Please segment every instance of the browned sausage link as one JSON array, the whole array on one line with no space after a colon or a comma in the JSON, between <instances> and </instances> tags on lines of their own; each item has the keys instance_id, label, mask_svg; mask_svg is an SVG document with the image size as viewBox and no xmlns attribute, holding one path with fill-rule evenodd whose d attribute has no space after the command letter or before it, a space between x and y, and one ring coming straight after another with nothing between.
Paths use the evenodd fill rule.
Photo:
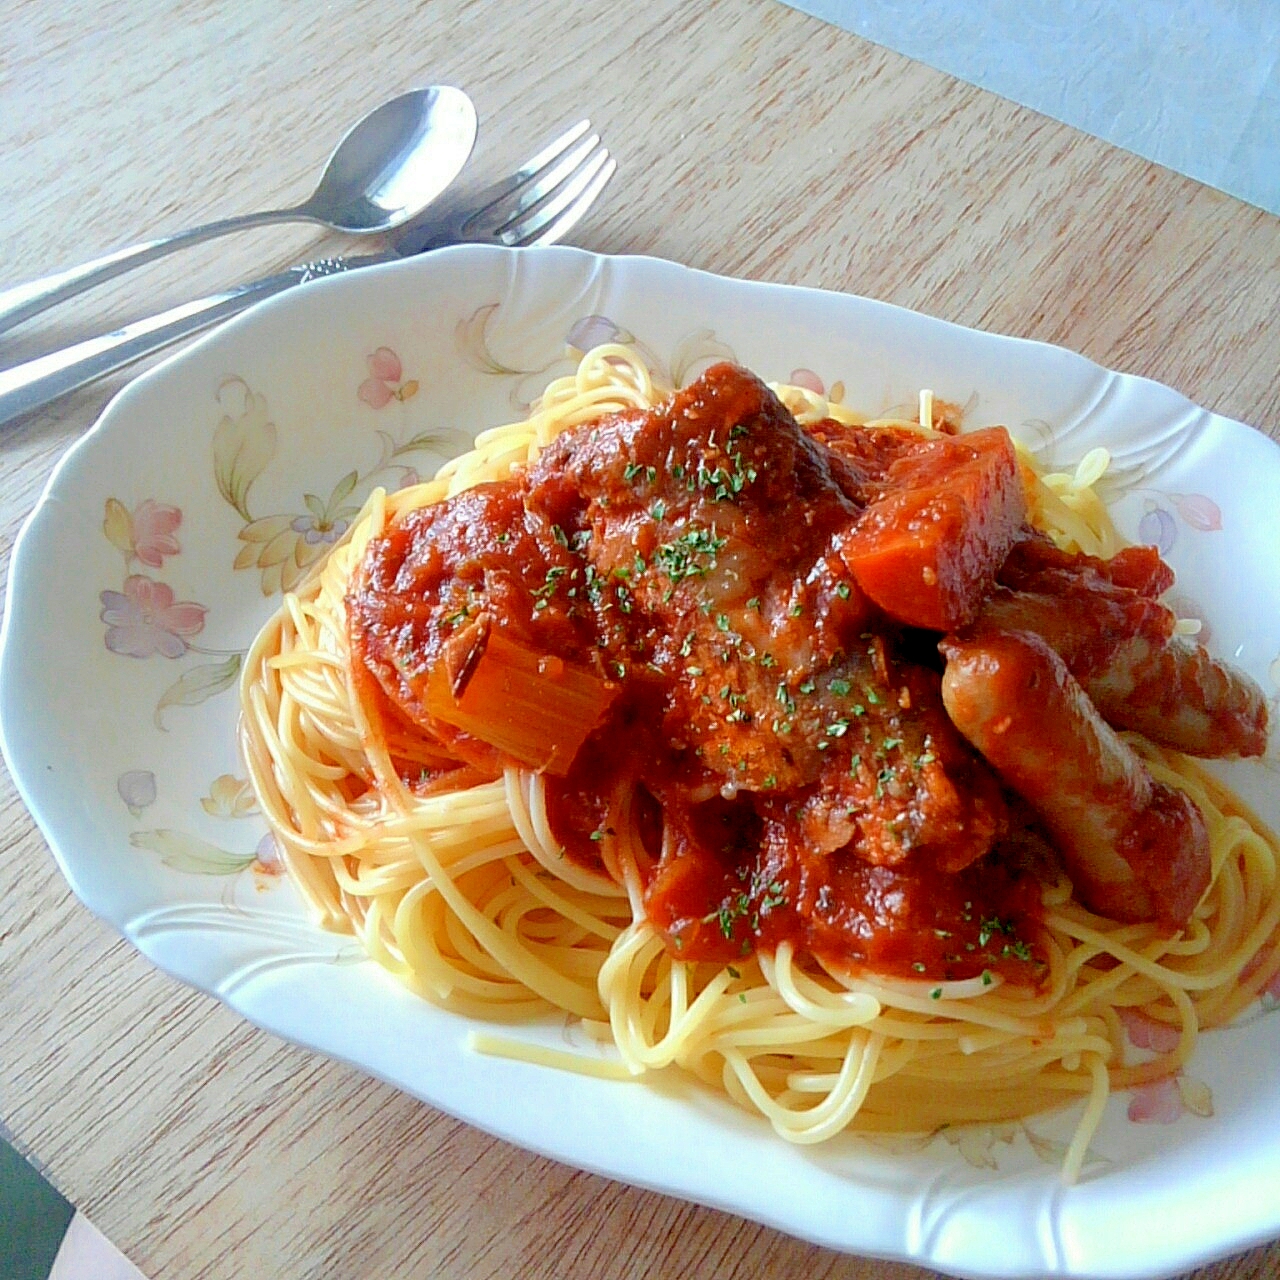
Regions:
<instances>
[{"instance_id":1,"label":"browned sausage link","mask_svg":"<svg viewBox=\"0 0 1280 1280\"><path fill-rule=\"evenodd\" d=\"M1060 658L1042 639L1027 633L1005 633L964 641L949 639L941 645L948 662L943 681L943 701L953 722L1010 786L1034 807L1057 844L1079 899L1093 911L1124 921L1157 920L1170 926L1183 925L1208 884L1211 868L1208 836L1200 810L1181 792L1156 782L1138 756L1104 721Z\"/></svg>"},{"instance_id":2,"label":"browned sausage link","mask_svg":"<svg viewBox=\"0 0 1280 1280\"><path fill-rule=\"evenodd\" d=\"M1268 709L1263 690L1247 676L1212 657L1202 646L1177 638L1162 647L1155 647L1140 636L1122 645L1113 662L1087 682L1088 692L1106 719L1116 725L1143 733L1151 740L1194 755L1213 758L1232 756L1260 756L1266 751L1268 739Z\"/></svg>"},{"instance_id":3,"label":"browned sausage link","mask_svg":"<svg viewBox=\"0 0 1280 1280\"><path fill-rule=\"evenodd\" d=\"M1094 598L998 588L990 595L973 630L975 634L993 631L1027 631L1042 637L1064 660L1110 725L1143 733L1154 742L1200 757L1259 756L1267 749L1268 711L1264 693L1252 679L1213 657L1200 645L1162 635L1157 614L1167 613L1163 606L1135 595L1127 599Z\"/></svg>"}]
</instances>

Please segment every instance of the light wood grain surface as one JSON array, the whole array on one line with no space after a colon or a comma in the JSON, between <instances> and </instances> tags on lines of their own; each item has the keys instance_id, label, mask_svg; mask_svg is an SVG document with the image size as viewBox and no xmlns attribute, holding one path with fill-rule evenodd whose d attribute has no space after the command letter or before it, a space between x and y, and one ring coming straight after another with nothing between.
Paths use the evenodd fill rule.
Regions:
<instances>
[{"instance_id":1,"label":"light wood grain surface","mask_svg":"<svg viewBox=\"0 0 1280 1280\"><path fill-rule=\"evenodd\" d=\"M295 0L0 1L0 272L9 283L151 234L304 197L334 141L366 108L413 85L451 81L472 93L483 123L473 169L494 177L559 126L589 112L619 160L619 176L574 241L595 251L651 253L725 274L856 291L977 327L1061 343L1113 367L1163 380L1203 404L1280 437L1280 221L1237 201L766 0L567 5L546 0L361 0L320 6ZM630 1189L515 1151L358 1074L255 1030L210 999L161 975L74 900L6 774L0 776L0 1122L153 1280L225 1277L787 1277L907 1279L917 1268L842 1257L719 1213ZM349 242L281 228L243 234L142 270L0 340L2 364ZM0 559L3 563L53 464L125 380L122 376L71 397L0 438ZM1217 1263L1199 1276L1238 1280L1280 1272L1280 1245Z\"/></svg>"}]
</instances>

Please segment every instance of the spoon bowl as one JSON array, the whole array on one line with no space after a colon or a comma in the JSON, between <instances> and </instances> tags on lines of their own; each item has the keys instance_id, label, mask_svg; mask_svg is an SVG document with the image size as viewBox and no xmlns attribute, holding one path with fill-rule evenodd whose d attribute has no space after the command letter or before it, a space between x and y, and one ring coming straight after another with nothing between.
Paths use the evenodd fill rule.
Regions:
<instances>
[{"instance_id":1,"label":"spoon bowl","mask_svg":"<svg viewBox=\"0 0 1280 1280\"><path fill-rule=\"evenodd\" d=\"M475 108L465 92L450 86L435 86L403 94L379 106L350 129L333 151L312 197L292 210L284 211L353 235L368 235L393 230L419 215L458 175L472 151L478 128Z\"/></svg>"},{"instance_id":2,"label":"spoon bowl","mask_svg":"<svg viewBox=\"0 0 1280 1280\"><path fill-rule=\"evenodd\" d=\"M435 86L407 92L377 107L350 130L332 152L317 187L308 199L295 206L226 219L119 250L62 272L0 291L0 332L116 276L175 250L252 226L303 220L354 235L369 235L391 231L417 219L460 172L470 155L478 129L474 106L464 92L451 86Z\"/></svg>"}]
</instances>

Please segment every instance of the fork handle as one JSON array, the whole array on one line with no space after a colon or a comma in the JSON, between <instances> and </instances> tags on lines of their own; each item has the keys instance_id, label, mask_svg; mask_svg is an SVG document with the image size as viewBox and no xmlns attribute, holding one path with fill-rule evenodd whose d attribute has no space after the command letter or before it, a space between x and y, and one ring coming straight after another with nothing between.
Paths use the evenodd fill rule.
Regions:
<instances>
[{"instance_id":1,"label":"fork handle","mask_svg":"<svg viewBox=\"0 0 1280 1280\"><path fill-rule=\"evenodd\" d=\"M308 279L301 268L295 268L235 290L181 306L0 372L0 428L80 387L235 314L262 300Z\"/></svg>"},{"instance_id":2,"label":"fork handle","mask_svg":"<svg viewBox=\"0 0 1280 1280\"><path fill-rule=\"evenodd\" d=\"M232 232L260 225L298 220L306 217L294 208L239 216L218 221L117 250L72 268L0 291L0 333L35 315L136 267L159 258L170 252Z\"/></svg>"},{"instance_id":3,"label":"fork handle","mask_svg":"<svg viewBox=\"0 0 1280 1280\"><path fill-rule=\"evenodd\" d=\"M111 332L0 372L0 430L24 414L43 407L63 395L229 317L287 289L322 277L397 260L398 255L390 250L355 256L312 261L226 292L187 303Z\"/></svg>"}]
</instances>

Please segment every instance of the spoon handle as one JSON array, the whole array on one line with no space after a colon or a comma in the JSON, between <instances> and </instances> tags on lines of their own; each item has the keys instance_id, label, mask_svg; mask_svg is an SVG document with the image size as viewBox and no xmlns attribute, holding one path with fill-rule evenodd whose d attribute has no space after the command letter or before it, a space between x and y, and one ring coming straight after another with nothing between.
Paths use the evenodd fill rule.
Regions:
<instances>
[{"instance_id":1,"label":"spoon handle","mask_svg":"<svg viewBox=\"0 0 1280 1280\"><path fill-rule=\"evenodd\" d=\"M0 371L0 428L76 389L227 318L279 292L324 276L396 259L396 255L388 252L348 258L323 259L298 266L226 292L176 307L109 333Z\"/></svg>"},{"instance_id":2,"label":"spoon handle","mask_svg":"<svg viewBox=\"0 0 1280 1280\"><path fill-rule=\"evenodd\" d=\"M117 250L75 267L0 291L0 333L5 331L26 319L135 267L154 260L172 251L252 226L306 219L296 208L251 214L225 219Z\"/></svg>"}]
</instances>

